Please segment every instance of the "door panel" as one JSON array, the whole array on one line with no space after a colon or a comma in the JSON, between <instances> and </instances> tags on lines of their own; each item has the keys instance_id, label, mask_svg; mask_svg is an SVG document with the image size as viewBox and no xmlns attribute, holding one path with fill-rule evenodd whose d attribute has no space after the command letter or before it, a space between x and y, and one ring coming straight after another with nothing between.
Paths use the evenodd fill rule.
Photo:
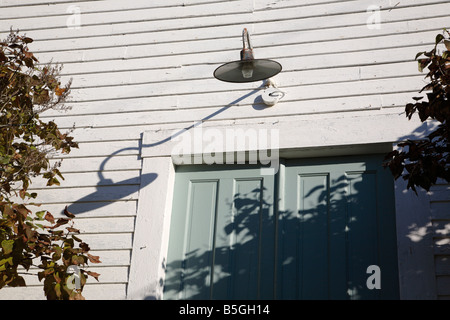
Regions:
<instances>
[{"instance_id":1,"label":"door panel","mask_svg":"<svg viewBox=\"0 0 450 320\"><path fill-rule=\"evenodd\" d=\"M204 166L205 171L196 171L196 167L179 169L176 174L174 199L164 294L164 299L246 299L273 298L274 258L274 219L273 208L274 176L259 176L260 169L254 167L250 169L244 166ZM263 245L270 250L262 250Z\"/></svg>"},{"instance_id":2,"label":"door panel","mask_svg":"<svg viewBox=\"0 0 450 320\"><path fill-rule=\"evenodd\" d=\"M328 174L322 174L316 175L308 175L300 176L298 189L300 194L297 198L300 213L297 219L301 220L301 227L297 235L298 239L301 243L298 249L301 250L297 254L307 258L298 266L298 273L302 275L302 281L301 292L312 292L312 298L322 298L326 290L326 281L322 281L328 277L326 255L324 257L323 252L328 252L327 226L328 216L327 206L328 202ZM302 199L308 199L308 201L299 201Z\"/></svg>"},{"instance_id":3,"label":"door panel","mask_svg":"<svg viewBox=\"0 0 450 320\"><path fill-rule=\"evenodd\" d=\"M191 181L189 187L189 193L187 217L185 235L183 242L186 246L184 249L185 255L183 277L186 296L196 295L202 299L210 298L208 292L203 289L211 277L211 266L213 258L212 252L214 243L214 238L216 210L216 202L218 181Z\"/></svg>"},{"instance_id":4,"label":"door panel","mask_svg":"<svg viewBox=\"0 0 450 320\"><path fill-rule=\"evenodd\" d=\"M365 156L286 161L285 194L284 208L280 212L280 232L279 243L282 252L280 258L278 297L284 299L394 299L398 297L397 261L395 231L395 215L393 193L393 180L389 173L381 167L381 157ZM368 277L367 268L372 265L378 265L382 271L381 282L381 290L371 290L365 285Z\"/></svg>"}]
</instances>

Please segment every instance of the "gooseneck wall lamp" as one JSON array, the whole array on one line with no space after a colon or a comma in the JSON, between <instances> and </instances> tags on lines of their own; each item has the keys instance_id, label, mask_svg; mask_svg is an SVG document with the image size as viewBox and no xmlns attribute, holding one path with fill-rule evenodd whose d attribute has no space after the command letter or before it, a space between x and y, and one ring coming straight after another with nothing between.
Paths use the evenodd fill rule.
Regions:
<instances>
[{"instance_id":1,"label":"gooseneck wall lamp","mask_svg":"<svg viewBox=\"0 0 450 320\"><path fill-rule=\"evenodd\" d=\"M268 79L279 73L282 69L282 65L275 61L267 59L254 59L253 50L250 40L250 35L245 27L242 34L243 40L243 48L240 54L240 60L223 64L214 71L214 77L221 81L237 83L242 83L259 81Z\"/></svg>"}]
</instances>

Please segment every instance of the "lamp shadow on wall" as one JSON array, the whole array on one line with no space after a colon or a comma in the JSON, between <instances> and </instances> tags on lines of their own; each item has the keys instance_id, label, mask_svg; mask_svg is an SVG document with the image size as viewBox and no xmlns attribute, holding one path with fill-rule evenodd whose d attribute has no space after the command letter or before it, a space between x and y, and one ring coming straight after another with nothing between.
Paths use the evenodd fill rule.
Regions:
<instances>
[{"instance_id":1,"label":"lamp shadow on wall","mask_svg":"<svg viewBox=\"0 0 450 320\"><path fill-rule=\"evenodd\" d=\"M122 181L115 182L110 179L106 178L104 174L106 165L109 160L123 152L130 151L136 151L140 152L143 148L151 148L166 143L189 130L193 129L201 125L206 121L210 120L258 92L264 88L264 80L261 86L240 97L214 112L189 126L176 132L170 136L154 143L148 144L143 144L141 139L140 146L120 149L106 157L101 164L97 173L99 181L96 186L96 191L75 201L68 206L68 210L76 215L80 215L87 212L96 210L109 205L117 201L125 201L136 192L150 184L158 178L157 173L151 173L141 174L138 180L141 182L137 186L135 177ZM117 192L111 193L107 191L112 187L115 187ZM255 100L255 104L260 103Z\"/></svg>"},{"instance_id":2,"label":"lamp shadow on wall","mask_svg":"<svg viewBox=\"0 0 450 320\"><path fill-rule=\"evenodd\" d=\"M127 197L129 197L140 189L145 187L157 179L158 175L155 173L140 174L138 179L134 177L124 180L116 182L104 176L105 166L110 159L122 152L134 150L139 150L140 148L129 147L131 148L124 148L116 151L105 159L101 164L98 172L97 173L99 180L96 187L96 191L84 197L77 200L68 206L68 210L73 214L78 215L104 207L120 200L127 201ZM115 192L108 192L112 188L116 189Z\"/></svg>"}]
</instances>

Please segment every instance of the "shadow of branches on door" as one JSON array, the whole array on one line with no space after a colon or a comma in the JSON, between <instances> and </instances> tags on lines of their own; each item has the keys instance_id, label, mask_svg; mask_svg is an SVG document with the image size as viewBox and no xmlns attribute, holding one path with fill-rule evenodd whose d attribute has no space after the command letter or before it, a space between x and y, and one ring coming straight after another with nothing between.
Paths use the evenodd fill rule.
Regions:
<instances>
[{"instance_id":1,"label":"shadow of branches on door","mask_svg":"<svg viewBox=\"0 0 450 320\"><path fill-rule=\"evenodd\" d=\"M301 184L295 191L295 202L283 203L275 194L276 202L263 195L267 188L255 189L247 193L236 193L228 202L229 212L218 211L215 215L229 215L228 223L220 227L216 222L211 248L198 247L185 253L184 260L170 261L167 266L164 293L165 299L367 299L396 298L396 266L386 265L379 251L387 250L380 240L380 216L396 212L378 212L376 201L375 178L369 171L345 174L333 179L326 175L313 188ZM383 290L372 290L367 287L367 267L375 264L383 270ZM297 184L303 183L299 175ZM372 192L374 197L366 197Z\"/></svg>"}]
</instances>

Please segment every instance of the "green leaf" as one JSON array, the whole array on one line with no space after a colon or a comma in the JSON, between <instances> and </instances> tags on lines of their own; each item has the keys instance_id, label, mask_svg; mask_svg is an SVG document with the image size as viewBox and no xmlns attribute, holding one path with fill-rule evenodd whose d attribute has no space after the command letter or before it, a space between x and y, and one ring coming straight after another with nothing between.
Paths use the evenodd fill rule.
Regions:
<instances>
[{"instance_id":1,"label":"green leaf","mask_svg":"<svg viewBox=\"0 0 450 320\"><path fill-rule=\"evenodd\" d=\"M424 67L423 66L423 62L422 64L419 60L418 64L418 68L419 72L423 72Z\"/></svg>"},{"instance_id":2,"label":"green leaf","mask_svg":"<svg viewBox=\"0 0 450 320\"><path fill-rule=\"evenodd\" d=\"M58 247L55 247L54 249L55 251L53 255L52 256L52 260L55 261L59 261L57 260L61 259L62 252L62 248Z\"/></svg>"},{"instance_id":3,"label":"green leaf","mask_svg":"<svg viewBox=\"0 0 450 320\"><path fill-rule=\"evenodd\" d=\"M10 258L7 258L0 260L0 266L4 265L5 266L6 266L6 262L7 263L11 265L13 265L13 257L8 257Z\"/></svg>"},{"instance_id":4,"label":"green leaf","mask_svg":"<svg viewBox=\"0 0 450 320\"><path fill-rule=\"evenodd\" d=\"M79 256L75 255L73 256L72 256L71 260L73 264L77 265L81 265L86 263L85 257L84 259L83 256Z\"/></svg>"},{"instance_id":5,"label":"green leaf","mask_svg":"<svg viewBox=\"0 0 450 320\"><path fill-rule=\"evenodd\" d=\"M37 219L40 221L44 220L44 214L48 211L44 210L42 211L36 212Z\"/></svg>"},{"instance_id":6,"label":"green leaf","mask_svg":"<svg viewBox=\"0 0 450 320\"><path fill-rule=\"evenodd\" d=\"M418 60L416 59L425 53L426 52L420 52L416 54L415 59L416 60Z\"/></svg>"},{"instance_id":7,"label":"green leaf","mask_svg":"<svg viewBox=\"0 0 450 320\"><path fill-rule=\"evenodd\" d=\"M11 157L7 156L3 156L1 157L0 158L0 164L9 164L11 160Z\"/></svg>"},{"instance_id":8,"label":"green leaf","mask_svg":"<svg viewBox=\"0 0 450 320\"><path fill-rule=\"evenodd\" d=\"M82 241L82 240L74 235L72 235L72 238L76 241L81 243Z\"/></svg>"},{"instance_id":9,"label":"green leaf","mask_svg":"<svg viewBox=\"0 0 450 320\"><path fill-rule=\"evenodd\" d=\"M55 172L61 179L65 180L63 176L59 170L58 169L54 169L53 172Z\"/></svg>"},{"instance_id":10,"label":"green leaf","mask_svg":"<svg viewBox=\"0 0 450 320\"><path fill-rule=\"evenodd\" d=\"M49 179L47 183L47 186L58 185L59 187L60 183L59 180L57 178L53 177Z\"/></svg>"},{"instance_id":11,"label":"green leaf","mask_svg":"<svg viewBox=\"0 0 450 320\"><path fill-rule=\"evenodd\" d=\"M72 248L74 247L74 243L73 239L65 239L64 242L64 248Z\"/></svg>"},{"instance_id":12,"label":"green leaf","mask_svg":"<svg viewBox=\"0 0 450 320\"><path fill-rule=\"evenodd\" d=\"M55 283L54 289L57 297L60 298L61 296L61 286L58 282L56 285Z\"/></svg>"},{"instance_id":13,"label":"green leaf","mask_svg":"<svg viewBox=\"0 0 450 320\"><path fill-rule=\"evenodd\" d=\"M3 248L3 253L6 255L12 252L14 244L14 240L10 239L12 240L4 240L1 242L2 250Z\"/></svg>"},{"instance_id":14,"label":"green leaf","mask_svg":"<svg viewBox=\"0 0 450 320\"><path fill-rule=\"evenodd\" d=\"M444 39L444 35L440 34L439 33L436 37L436 41L435 39L436 46L438 44Z\"/></svg>"},{"instance_id":15,"label":"green leaf","mask_svg":"<svg viewBox=\"0 0 450 320\"><path fill-rule=\"evenodd\" d=\"M419 59L418 62L418 68L421 73L425 67L430 63L431 59Z\"/></svg>"}]
</instances>

